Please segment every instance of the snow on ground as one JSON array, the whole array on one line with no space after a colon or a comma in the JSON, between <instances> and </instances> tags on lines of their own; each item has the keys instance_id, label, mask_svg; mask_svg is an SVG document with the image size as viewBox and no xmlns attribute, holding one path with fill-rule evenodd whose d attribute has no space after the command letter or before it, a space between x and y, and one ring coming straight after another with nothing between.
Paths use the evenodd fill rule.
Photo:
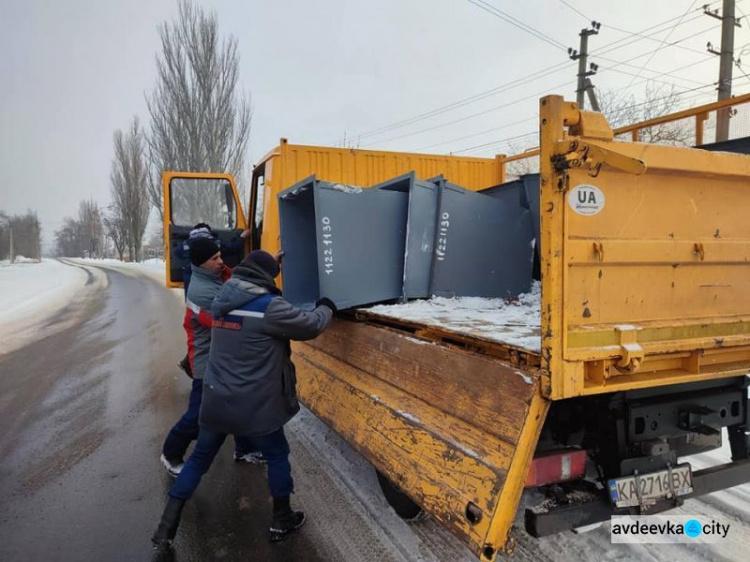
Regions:
<instances>
[{"instance_id":1,"label":"snow on ground","mask_svg":"<svg viewBox=\"0 0 750 562\"><path fill-rule=\"evenodd\" d=\"M540 323L541 299L541 284L535 281L531 291L511 300L499 298L461 297L453 298L435 297L425 300L418 300L396 305L379 305L361 310L377 315L436 326L446 330L468 335L537 352L541 350Z\"/></svg>"},{"instance_id":2,"label":"snow on ground","mask_svg":"<svg viewBox=\"0 0 750 562\"><path fill-rule=\"evenodd\" d=\"M134 275L145 275L151 278L164 286L166 277L166 269L165 260L161 259L148 259L141 262L125 262L115 259L99 259L86 258L73 260L77 263L113 269L125 274ZM171 291L175 296L179 297L181 301L184 301L184 291L180 288Z\"/></svg>"},{"instance_id":3,"label":"snow on ground","mask_svg":"<svg viewBox=\"0 0 750 562\"><path fill-rule=\"evenodd\" d=\"M115 259L102 259L85 258L73 260L82 264L114 267L120 269L138 271L146 274L163 282L165 281L166 270L165 261L161 259L148 259L141 262L125 262Z\"/></svg>"},{"instance_id":4,"label":"snow on ground","mask_svg":"<svg viewBox=\"0 0 750 562\"><path fill-rule=\"evenodd\" d=\"M0 355L18 347L26 336L27 330L52 316L72 301L76 292L87 283L87 274L81 269L67 265L59 261L45 259L40 262L22 259L19 263L10 264L6 262L0 265L0 308L3 312L0 318Z\"/></svg>"}]
</instances>

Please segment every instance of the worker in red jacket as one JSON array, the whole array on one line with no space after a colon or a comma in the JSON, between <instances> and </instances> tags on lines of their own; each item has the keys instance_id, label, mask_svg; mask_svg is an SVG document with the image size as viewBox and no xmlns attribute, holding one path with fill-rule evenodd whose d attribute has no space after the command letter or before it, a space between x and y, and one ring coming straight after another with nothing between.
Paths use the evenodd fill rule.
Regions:
<instances>
[{"instance_id":1,"label":"worker in red jacket","mask_svg":"<svg viewBox=\"0 0 750 562\"><path fill-rule=\"evenodd\" d=\"M192 279L187 293L185 314L183 324L187 337L189 363L193 378L192 387L187 410L170 431L164 443L160 460L170 476L176 477L182 469L184 457L191 442L197 439L199 432L198 418L203 394L203 378L210 350L212 317L210 310L212 302L224 283L231 276L231 270L223 263L218 242L209 238L198 238L191 245ZM253 447L240 438L235 440L235 452L234 457L236 462L256 464L263 461L261 453L250 450Z\"/></svg>"}]
</instances>

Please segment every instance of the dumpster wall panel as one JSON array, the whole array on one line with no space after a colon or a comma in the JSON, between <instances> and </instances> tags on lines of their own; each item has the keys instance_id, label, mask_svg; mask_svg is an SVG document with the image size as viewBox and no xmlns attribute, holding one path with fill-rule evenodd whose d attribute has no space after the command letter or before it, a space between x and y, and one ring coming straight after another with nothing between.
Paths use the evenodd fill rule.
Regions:
<instances>
[{"instance_id":1,"label":"dumpster wall panel","mask_svg":"<svg viewBox=\"0 0 750 562\"><path fill-rule=\"evenodd\" d=\"M285 254L282 265L284 281L284 296L290 302L297 305L311 307L319 297L319 283L317 259L317 244L313 194L314 178L308 178L296 186L296 190L291 190L279 199L279 210L281 241Z\"/></svg>"},{"instance_id":2,"label":"dumpster wall panel","mask_svg":"<svg viewBox=\"0 0 750 562\"><path fill-rule=\"evenodd\" d=\"M408 204L402 297L406 299L417 298L424 298L430 296L431 267L433 256L436 224L438 195L436 185L430 181L416 180L416 173L412 172L378 185L378 189L408 193Z\"/></svg>"},{"instance_id":3,"label":"dumpster wall panel","mask_svg":"<svg viewBox=\"0 0 750 562\"><path fill-rule=\"evenodd\" d=\"M472 192L440 179L439 184L439 210L435 250L432 275L432 295L448 296L513 297L530 289L532 277L533 251L531 218L529 211L483 194Z\"/></svg>"},{"instance_id":4,"label":"dumpster wall panel","mask_svg":"<svg viewBox=\"0 0 750 562\"><path fill-rule=\"evenodd\" d=\"M408 197L406 193L371 190L364 190L358 193L348 193L329 187L323 182L316 191L316 205L318 240L318 261L321 295L332 299L340 309L400 298L402 292L404 247L405 241Z\"/></svg>"},{"instance_id":5,"label":"dumpster wall panel","mask_svg":"<svg viewBox=\"0 0 750 562\"><path fill-rule=\"evenodd\" d=\"M279 195L282 246L285 250L284 265L284 296L294 305L309 308L321 297L331 298L340 309L400 298L402 291L404 251L408 197L407 193L372 190L363 190L357 187L320 182L311 177L293 186Z\"/></svg>"}]
</instances>

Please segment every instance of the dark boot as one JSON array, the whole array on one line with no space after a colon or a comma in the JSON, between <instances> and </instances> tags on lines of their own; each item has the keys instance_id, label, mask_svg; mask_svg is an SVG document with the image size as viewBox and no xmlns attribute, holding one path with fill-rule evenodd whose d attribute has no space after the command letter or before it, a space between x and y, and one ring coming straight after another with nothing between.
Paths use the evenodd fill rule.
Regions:
<instances>
[{"instance_id":1,"label":"dark boot","mask_svg":"<svg viewBox=\"0 0 750 562\"><path fill-rule=\"evenodd\" d=\"M169 497L158 527L151 539L155 549L162 552L169 549L177 531L180 521L181 513L185 504L184 500L181 500Z\"/></svg>"},{"instance_id":2,"label":"dark boot","mask_svg":"<svg viewBox=\"0 0 750 562\"><path fill-rule=\"evenodd\" d=\"M184 371L189 378L193 379L193 376L191 368L188 354L186 354L184 358L178 363L179 368Z\"/></svg>"},{"instance_id":3,"label":"dark boot","mask_svg":"<svg viewBox=\"0 0 750 562\"><path fill-rule=\"evenodd\" d=\"M290 500L289 496L273 497L273 517L270 529L270 538L271 542L278 542L283 540L290 533L300 528L303 524L305 520L305 516L303 512L299 511L293 511L290 506Z\"/></svg>"}]
</instances>

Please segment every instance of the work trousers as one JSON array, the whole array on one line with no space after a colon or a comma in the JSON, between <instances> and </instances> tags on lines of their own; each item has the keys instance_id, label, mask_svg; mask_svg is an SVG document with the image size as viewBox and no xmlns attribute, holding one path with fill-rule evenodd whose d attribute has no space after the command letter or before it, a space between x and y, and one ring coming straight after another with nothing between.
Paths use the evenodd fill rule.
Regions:
<instances>
[{"instance_id":1,"label":"work trousers","mask_svg":"<svg viewBox=\"0 0 750 562\"><path fill-rule=\"evenodd\" d=\"M202 477L208 470L226 438L227 434L212 431L202 427L194 450L186 462L169 492L171 497L185 501L191 497L199 485ZM242 437L243 441L249 442L255 450L259 450L267 461L268 471L268 483L271 496L276 497L288 496L292 493L294 488L289 459L289 446L282 427L268 435L257 437Z\"/></svg>"},{"instance_id":2,"label":"work trousers","mask_svg":"<svg viewBox=\"0 0 750 562\"><path fill-rule=\"evenodd\" d=\"M203 379L193 379L187 410L176 424L171 429L163 445L162 451L165 457L171 461L184 458L190 443L199 437L199 415L203 390ZM243 455L255 451L250 443L240 437L235 437L235 450L237 455Z\"/></svg>"}]
</instances>

